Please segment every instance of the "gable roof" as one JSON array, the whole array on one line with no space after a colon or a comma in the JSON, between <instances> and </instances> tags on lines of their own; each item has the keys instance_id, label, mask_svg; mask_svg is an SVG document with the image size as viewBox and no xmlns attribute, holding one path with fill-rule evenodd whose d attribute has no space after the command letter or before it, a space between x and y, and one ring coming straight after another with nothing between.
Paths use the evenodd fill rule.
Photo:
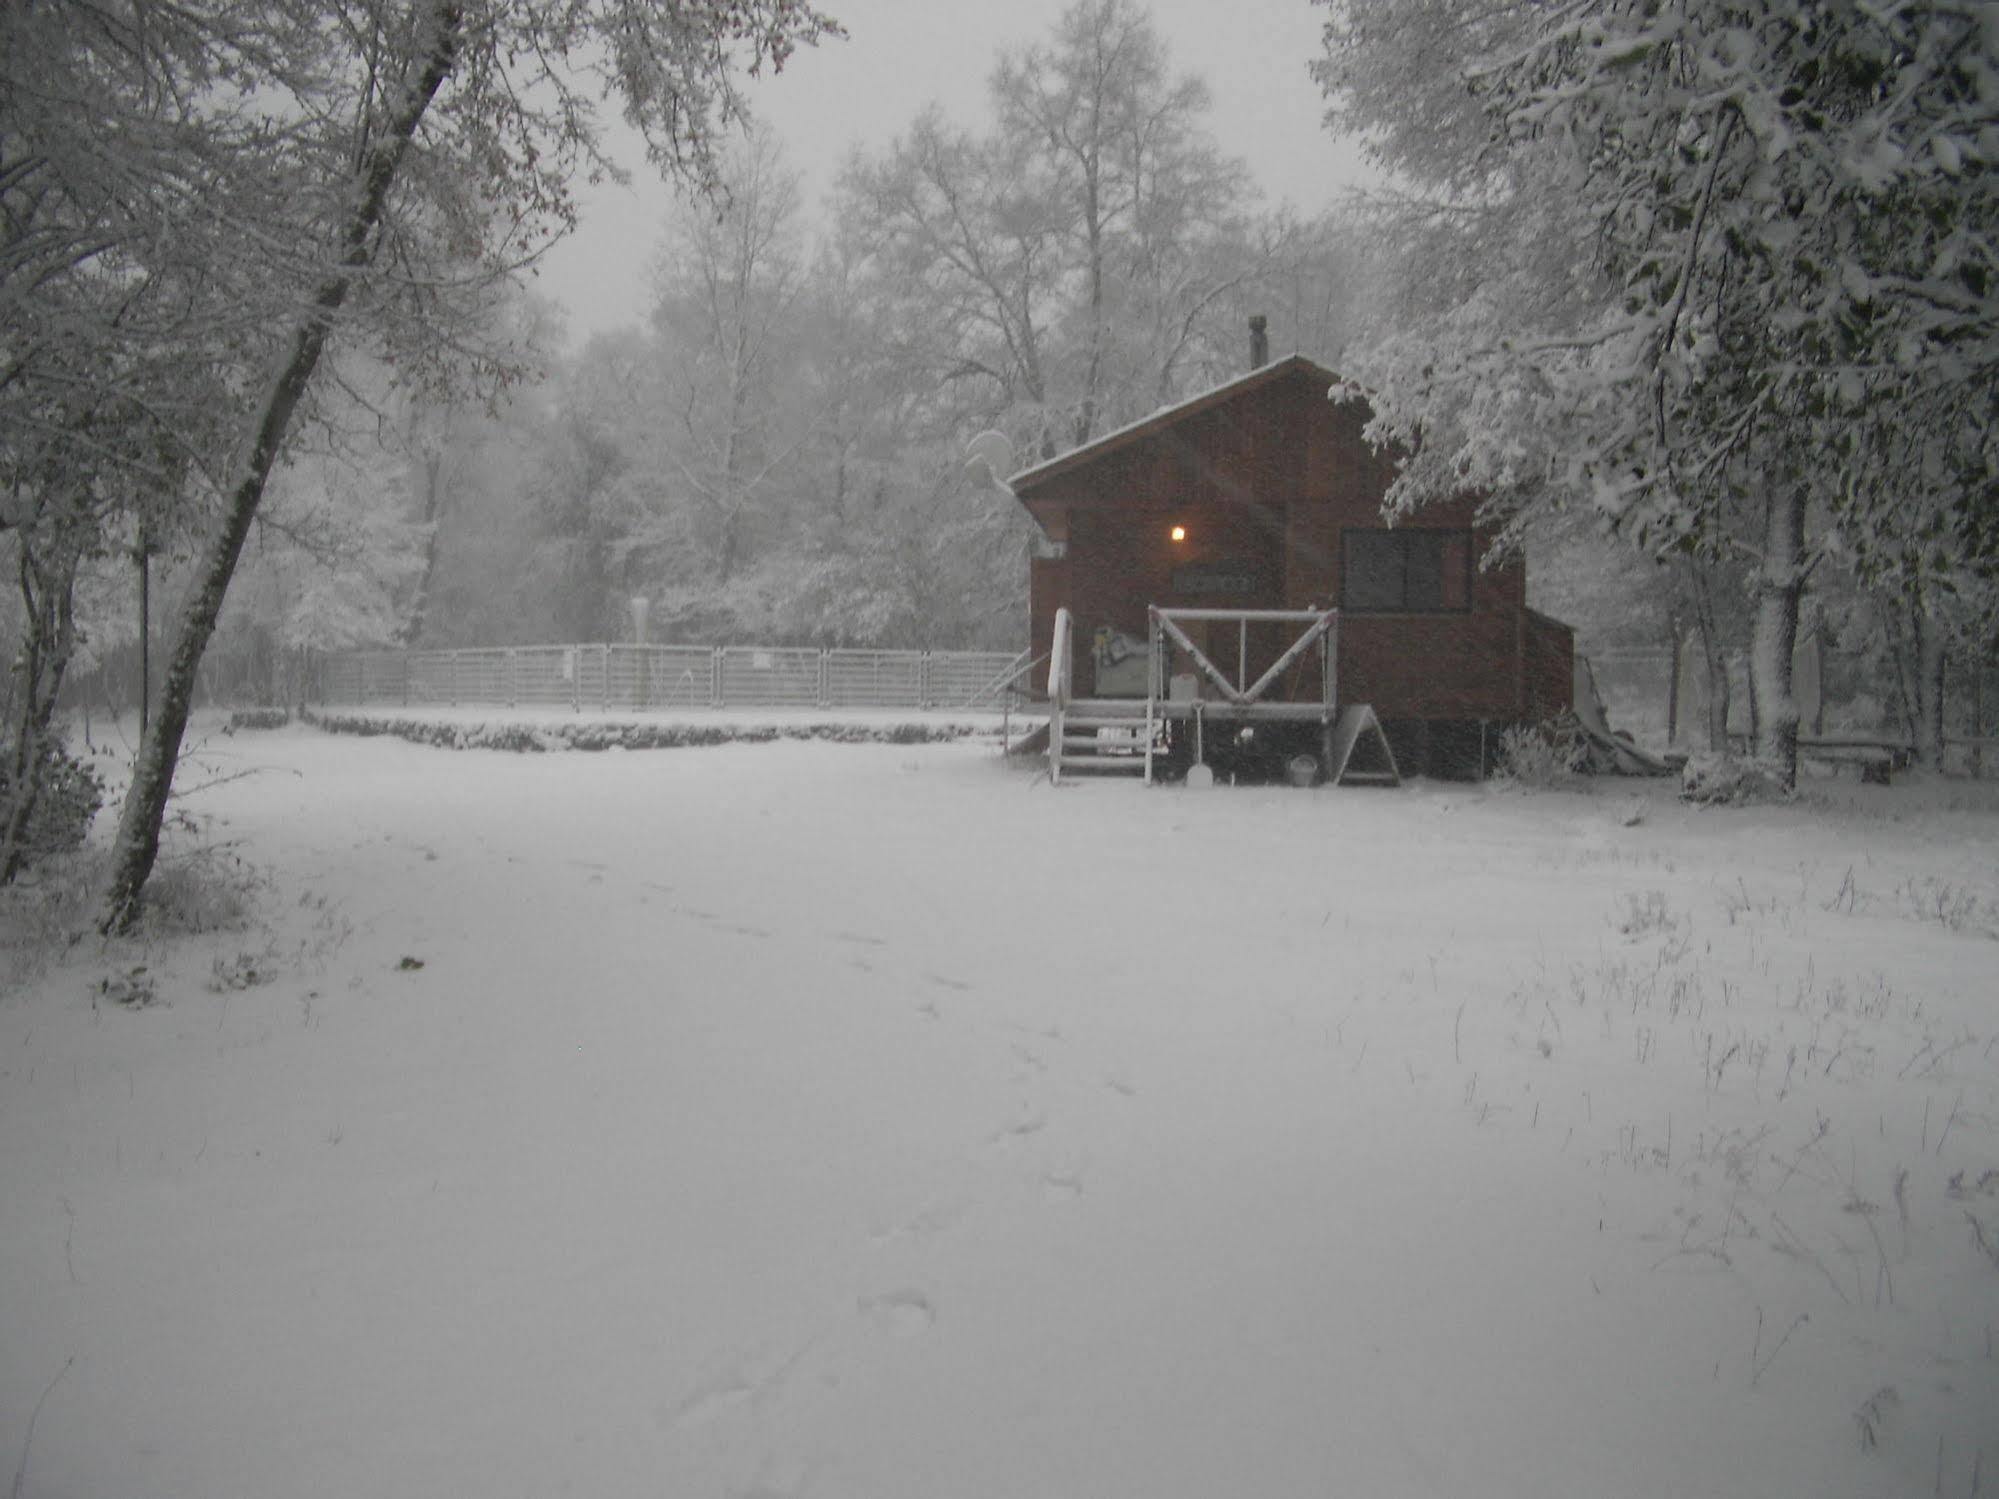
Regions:
<instances>
[{"instance_id":1,"label":"gable roof","mask_svg":"<svg viewBox=\"0 0 1999 1499\"><path fill-rule=\"evenodd\" d=\"M1005 482L1018 497L1025 490L1152 435L1178 421L1214 407L1247 392L1293 375L1308 375L1330 389L1341 377L1301 354L1293 354L1163 408L1059 456L1017 472Z\"/></svg>"}]
</instances>

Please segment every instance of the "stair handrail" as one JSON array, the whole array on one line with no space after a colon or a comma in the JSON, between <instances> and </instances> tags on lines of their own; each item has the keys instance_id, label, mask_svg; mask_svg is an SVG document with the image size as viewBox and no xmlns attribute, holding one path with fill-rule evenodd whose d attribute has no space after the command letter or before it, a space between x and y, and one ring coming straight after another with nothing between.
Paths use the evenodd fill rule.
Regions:
<instances>
[{"instance_id":1,"label":"stair handrail","mask_svg":"<svg viewBox=\"0 0 1999 1499\"><path fill-rule=\"evenodd\" d=\"M1031 673L1042 658L1032 658L1031 647L1021 651L998 675L951 706L960 709L970 709L983 702L1013 691L1020 678Z\"/></svg>"},{"instance_id":2,"label":"stair handrail","mask_svg":"<svg viewBox=\"0 0 1999 1499\"><path fill-rule=\"evenodd\" d=\"M1072 648L1072 621L1069 609L1065 606L1056 610L1049 660L1048 695L1050 707L1049 746L1049 767L1051 783L1059 784L1060 780L1065 714L1071 699Z\"/></svg>"}]
</instances>

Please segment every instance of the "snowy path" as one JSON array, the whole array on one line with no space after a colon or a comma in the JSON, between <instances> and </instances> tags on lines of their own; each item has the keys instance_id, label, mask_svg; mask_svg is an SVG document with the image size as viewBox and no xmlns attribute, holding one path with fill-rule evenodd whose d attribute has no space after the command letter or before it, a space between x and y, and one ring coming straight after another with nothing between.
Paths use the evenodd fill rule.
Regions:
<instances>
[{"instance_id":1,"label":"snowy path","mask_svg":"<svg viewBox=\"0 0 1999 1499\"><path fill-rule=\"evenodd\" d=\"M11 1472L38 1402L21 1495L989 1496L1875 1494L1999 1484L1999 1269L1973 1228L1999 1229L1999 1018L1991 1004L1999 898L1992 811L1699 814L1658 799L1532 797L1434 785L1395 793L1033 786L976 746L763 746L611 756L454 754L291 731L225 745L272 772L217 788L196 805L262 869L274 928L73 957L0 1005L0 1450ZM95 979L145 961L162 1002L134 1012L90 1003Z\"/></svg>"}]
</instances>

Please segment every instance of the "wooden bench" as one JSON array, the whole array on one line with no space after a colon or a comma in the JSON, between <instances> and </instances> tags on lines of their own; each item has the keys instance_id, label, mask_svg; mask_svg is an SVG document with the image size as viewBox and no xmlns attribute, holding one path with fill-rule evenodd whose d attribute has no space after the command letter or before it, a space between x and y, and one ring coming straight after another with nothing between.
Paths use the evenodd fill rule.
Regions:
<instances>
[{"instance_id":1,"label":"wooden bench","mask_svg":"<svg viewBox=\"0 0 1999 1499\"><path fill-rule=\"evenodd\" d=\"M1829 762L1835 765L1850 764L1858 766L1863 783L1891 785L1893 774L1906 769L1914 760L1914 747L1904 742L1852 737L1826 738L1801 738L1797 741L1800 756Z\"/></svg>"}]
</instances>

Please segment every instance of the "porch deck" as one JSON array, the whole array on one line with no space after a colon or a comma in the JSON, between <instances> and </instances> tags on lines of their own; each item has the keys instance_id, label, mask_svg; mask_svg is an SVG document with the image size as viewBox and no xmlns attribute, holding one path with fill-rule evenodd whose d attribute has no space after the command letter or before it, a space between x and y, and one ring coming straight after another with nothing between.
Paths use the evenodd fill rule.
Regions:
<instances>
[{"instance_id":1,"label":"porch deck","mask_svg":"<svg viewBox=\"0 0 1999 1499\"><path fill-rule=\"evenodd\" d=\"M1400 776L1382 728L1367 704L1340 704L1336 691L1338 610L1169 609L1150 607L1145 696L1075 697L1070 689L1072 624L1067 609L1058 610L1049 682L1050 723L1047 747L1051 779L1059 784L1065 772L1140 773L1152 785L1163 753L1197 771L1206 769L1206 726L1230 726L1246 739L1257 724L1318 727L1309 739L1288 735L1284 756L1310 755L1324 779L1338 783L1365 780L1399 785ZM1303 625L1300 635L1252 681L1249 676L1248 627L1253 624ZM1234 624L1237 628L1237 666L1233 678L1186 631L1188 625ZM1269 692L1315 648L1320 656L1316 699L1274 699ZM1354 763L1356 746L1366 744L1381 767L1370 771ZM1167 676L1176 658L1193 670ZM1171 729L1192 723L1192 738Z\"/></svg>"}]
</instances>

